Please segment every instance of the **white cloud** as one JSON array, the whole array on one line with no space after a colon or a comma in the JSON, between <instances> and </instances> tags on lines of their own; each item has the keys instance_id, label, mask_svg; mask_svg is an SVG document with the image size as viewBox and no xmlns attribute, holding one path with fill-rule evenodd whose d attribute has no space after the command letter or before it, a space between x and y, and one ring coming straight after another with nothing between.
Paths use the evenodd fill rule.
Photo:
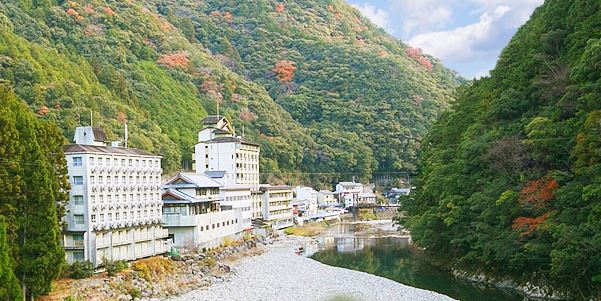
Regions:
<instances>
[{"instance_id":1,"label":"white cloud","mask_svg":"<svg viewBox=\"0 0 601 301\"><path fill-rule=\"evenodd\" d=\"M403 36L409 36L415 33L422 33L428 31L440 29L452 20L452 9L449 7L450 1L440 0L388 0L392 10L402 15L403 20L402 24Z\"/></svg>"},{"instance_id":2,"label":"white cloud","mask_svg":"<svg viewBox=\"0 0 601 301\"><path fill-rule=\"evenodd\" d=\"M359 11L373 23L378 26L384 29L390 33L394 32L393 31L389 24L389 19L390 21L389 15L386 11L377 8L369 4L353 4L352 6L359 10Z\"/></svg>"}]
</instances>

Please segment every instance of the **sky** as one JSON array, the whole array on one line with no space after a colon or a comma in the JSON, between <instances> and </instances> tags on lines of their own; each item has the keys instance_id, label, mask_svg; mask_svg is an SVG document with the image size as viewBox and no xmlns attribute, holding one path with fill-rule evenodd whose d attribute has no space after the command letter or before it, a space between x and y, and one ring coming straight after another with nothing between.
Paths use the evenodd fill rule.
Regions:
<instances>
[{"instance_id":1,"label":"sky","mask_svg":"<svg viewBox=\"0 0 601 301\"><path fill-rule=\"evenodd\" d=\"M520 26L528 20L534 9L542 4L545 0L346 0L360 11L374 23L411 46L421 48L423 52L441 59L444 65L455 70L468 79L477 78L488 75L489 70L493 69L500 53Z\"/></svg>"}]
</instances>

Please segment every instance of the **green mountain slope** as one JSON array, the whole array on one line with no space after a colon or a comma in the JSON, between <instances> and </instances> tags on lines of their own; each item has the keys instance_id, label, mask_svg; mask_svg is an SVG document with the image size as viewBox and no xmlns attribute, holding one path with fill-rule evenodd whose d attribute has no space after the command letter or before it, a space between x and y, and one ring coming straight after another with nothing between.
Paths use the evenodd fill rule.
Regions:
<instances>
[{"instance_id":1,"label":"green mountain slope","mask_svg":"<svg viewBox=\"0 0 601 301\"><path fill-rule=\"evenodd\" d=\"M216 102L220 103L220 112L233 120L239 133L262 144L262 171L277 173L290 171L351 172L367 176L375 170L412 169L421 136L451 99L452 88L460 82L455 74L391 38L359 16L357 12L341 1L287 1L282 12L275 1L142 1L43 1L21 0L0 3L0 79L12 85L17 95L28 103L43 118L56 121L69 138L78 123L89 124L92 109L94 124L106 127L110 137L116 139L123 136L123 127L117 116L128 118L130 126L130 145L165 155L164 168L168 172L191 166L190 155L202 117L216 112ZM296 69L290 81L286 82L274 69L279 61L292 61Z\"/></svg>"},{"instance_id":2,"label":"green mountain slope","mask_svg":"<svg viewBox=\"0 0 601 301\"><path fill-rule=\"evenodd\" d=\"M601 213L601 137L601 5L599 1L572 0L568 1L550 0L535 11L530 21L519 30L502 54L490 78L485 78L462 90L455 105L432 129L425 141L418 194L404 204L410 216L405 221L411 230L413 238L429 252L462 268L499 277L510 277L523 284L528 282L550 286L567 294L569 299L598 299L601 295L601 223L599 217Z\"/></svg>"}]
</instances>

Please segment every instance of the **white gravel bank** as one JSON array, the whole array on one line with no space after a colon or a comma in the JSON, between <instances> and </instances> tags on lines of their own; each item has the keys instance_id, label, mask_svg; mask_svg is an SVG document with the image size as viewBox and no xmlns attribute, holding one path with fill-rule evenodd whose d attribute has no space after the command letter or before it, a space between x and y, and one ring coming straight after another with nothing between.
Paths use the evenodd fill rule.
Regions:
<instances>
[{"instance_id":1,"label":"white gravel bank","mask_svg":"<svg viewBox=\"0 0 601 301\"><path fill-rule=\"evenodd\" d=\"M173 301L223 301L228 300L239 301L278 301L282 300L295 301L306 301L355 300L359 301L404 300L418 301L423 300L454 300L444 295L408 286L380 277L361 272L328 266L308 258L296 255L294 251L297 246L308 242L306 238L286 237L270 246L267 252L262 255L241 260L233 266L234 274L230 280L212 285L206 289L197 290L168 300Z\"/></svg>"}]
</instances>

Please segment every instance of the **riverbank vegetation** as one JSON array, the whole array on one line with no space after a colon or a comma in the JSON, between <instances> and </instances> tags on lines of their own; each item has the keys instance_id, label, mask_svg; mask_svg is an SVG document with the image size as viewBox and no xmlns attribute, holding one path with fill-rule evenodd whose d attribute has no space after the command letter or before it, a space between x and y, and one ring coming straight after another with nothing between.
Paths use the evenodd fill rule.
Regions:
<instances>
[{"instance_id":1,"label":"riverbank vegetation","mask_svg":"<svg viewBox=\"0 0 601 301\"><path fill-rule=\"evenodd\" d=\"M601 3L597 1L571 0L550 0L535 11L530 21L520 29L503 52L491 76L481 79L458 91L458 100L431 130L423 144L423 154L416 194L402 204L408 216L400 221L411 230L413 240L429 253L463 269L503 279L509 277L522 284L529 283L543 286L570 299L587 300L601 298L601 152L601 65Z\"/></svg>"},{"instance_id":2,"label":"riverbank vegetation","mask_svg":"<svg viewBox=\"0 0 601 301\"><path fill-rule=\"evenodd\" d=\"M331 221L314 222L306 223L302 226L296 226L287 228L283 231L287 235L292 235L308 237L313 237L318 235L324 232L328 228L339 224L339 221L335 220Z\"/></svg>"}]
</instances>

